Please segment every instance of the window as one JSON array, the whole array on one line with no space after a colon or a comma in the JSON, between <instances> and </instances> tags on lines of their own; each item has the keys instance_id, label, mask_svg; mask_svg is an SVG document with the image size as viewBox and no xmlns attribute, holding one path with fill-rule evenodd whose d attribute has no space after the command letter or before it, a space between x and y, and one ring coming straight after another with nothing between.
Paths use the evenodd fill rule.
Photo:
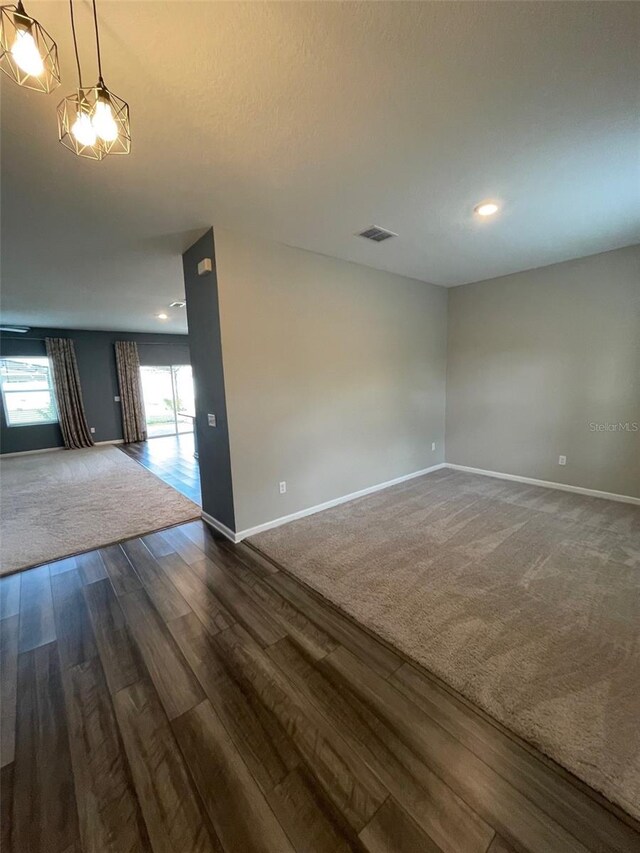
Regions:
<instances>
[{"instance_id":1,"label":"window","mask_svg":"<svg viewBox=\"0 0 640 853\"><path fill-rule=\"evenodd\" d=\"M0 358L0 382L7 425L11 427L51 423L56 423L58 419L48 357L15 356Z\"/></svg>"}]
</instances>

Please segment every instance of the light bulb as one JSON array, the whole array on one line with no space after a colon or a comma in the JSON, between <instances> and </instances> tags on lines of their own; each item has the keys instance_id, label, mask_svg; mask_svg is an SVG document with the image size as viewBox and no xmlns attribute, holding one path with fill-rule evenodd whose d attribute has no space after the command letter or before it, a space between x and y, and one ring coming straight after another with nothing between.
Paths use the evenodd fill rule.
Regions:
<instances>
[{"instance_id":1,"label":"light bulb","mask_svg":"<svg viewBox=\"0 0 640 853\"><path fill-rule=\"evenodd\" d=\"M92 125L90 117L85 111L79 111L76 120L71 129L72 134L80 144L86 147L95 145L96 141L96 132Z\"/></svg>"},{"instance_id":2,"label":"light bulb","mask_svg":"<svg viewBox=\"0 0 640 853\"><path fill-rule=\"evenodd\" d=\"M498 204L494 202L483 202L476 206L474 210L478 215L482 217L486 217L491 216L498 212L499 208Z\"/></svg>"},{"instance_id":3,"label":"light bulb","mask_svg":"<svg viewBox=\"0 0 640 853\"><path fill-rule=\"evenodd\" d=\"M117 139L118 135L118 126L113 116L111 106L107 100L99 99L96 103L91 121L94 130L98 137L107 142L111 142Z\"/></svg>"},{"instance_id":4,"label":"light bulb","mask_svg":"<svg viewBox=\"0 0 640 853\"><path fill-rule=\"evenodd\" d=\"M27 74L33 76L39 76L44 72L45 66L33 36L26 30L19 29L16 33L16 37L11 48L11 52L12 56L19 68Z\"/></svg>"}]
</instances>

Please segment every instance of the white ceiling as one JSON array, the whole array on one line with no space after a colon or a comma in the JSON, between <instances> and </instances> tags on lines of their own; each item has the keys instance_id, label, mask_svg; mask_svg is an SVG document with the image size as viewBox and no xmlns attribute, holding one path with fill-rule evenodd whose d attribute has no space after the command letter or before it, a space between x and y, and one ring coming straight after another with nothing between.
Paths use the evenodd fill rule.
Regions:
<instances>
[{"instance_id":1,"label":"white ceiling","mask_svg":"<svg viewBox=\"0 0 640 853\"><path fill-rule=\"evenodd\" d=\"M173 311L165 324L154 317L183 292L180 252L209 225L219 225L447 286L491 277L640 242L640 3L612 2L329 3L99 2L106 82L132 106L133 154L96 163L76 158L57 142L55 106L76 85L67 4L52 0L26 4L59 43L64 85L50 96L22 90L2 75L2 289L4 322L146 331L185 331L184 311ZM87 80L96 77L88 1L77 0L78 25ZM501 200L504 210L491 221L475 222L471 208L486 197ZM400 236L378 245L352 235L370 224L382 225Z\"/></svg>"}]
</instances>

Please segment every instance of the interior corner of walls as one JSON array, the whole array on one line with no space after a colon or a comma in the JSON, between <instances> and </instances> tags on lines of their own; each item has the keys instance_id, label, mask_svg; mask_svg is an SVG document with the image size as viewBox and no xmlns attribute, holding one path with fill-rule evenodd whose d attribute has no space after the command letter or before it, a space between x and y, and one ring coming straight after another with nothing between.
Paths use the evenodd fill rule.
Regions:
<instances>
[{"instance_id":1,"label":"interior corner of walls","mask_svg":"<svg viewBox=\"0 0 640 853\"><path fill-rule=\"evenodd\" d=\"M552 482L563 475L576 485L615 494L631 494L638 447L630 442L605 445L605 434L587 430L589 421L634 421L631 406L635 387L633 369L637 354L637 311L638 275L633 260L639 249L630 247L457 287L449 295L445 430L447 463L504 471ZM569 469L557 468L560 453L567 456ZM550 414L554 420L553 431L547 427Z\"/></svg>"}]
</instances>

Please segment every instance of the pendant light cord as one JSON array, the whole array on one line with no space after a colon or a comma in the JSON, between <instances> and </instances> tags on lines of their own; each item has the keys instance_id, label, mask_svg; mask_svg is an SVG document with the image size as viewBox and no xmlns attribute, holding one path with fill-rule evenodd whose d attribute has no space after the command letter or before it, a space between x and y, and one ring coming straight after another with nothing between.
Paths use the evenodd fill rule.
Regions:
<instances>
[{"instance_id":1,"label":"pendant light cord","mask_svg":"<svg viewBox=\"0 0 640 853\"><path fill-rule=\"evenodd\" d=\"M93 11L95 31L96 40L97 56L98 67L99 77L100 82L103 83L101 61L100 43L99 36L99 32L97 12L96 1L97 0L93 0Z\"/></svg>"},{"instance_id":2,"label":"pendant light cord","mask_svg":"<svg viewBox=\"0 0 640 853\"><path fill-rule=\"evenodd\" d=\"M83 88L80 62L75 27L73 4L73 0L69 0L70 6L70 11L71 25L76 61L78 73L79 89Z\"/></svg>"}]
</instances>

